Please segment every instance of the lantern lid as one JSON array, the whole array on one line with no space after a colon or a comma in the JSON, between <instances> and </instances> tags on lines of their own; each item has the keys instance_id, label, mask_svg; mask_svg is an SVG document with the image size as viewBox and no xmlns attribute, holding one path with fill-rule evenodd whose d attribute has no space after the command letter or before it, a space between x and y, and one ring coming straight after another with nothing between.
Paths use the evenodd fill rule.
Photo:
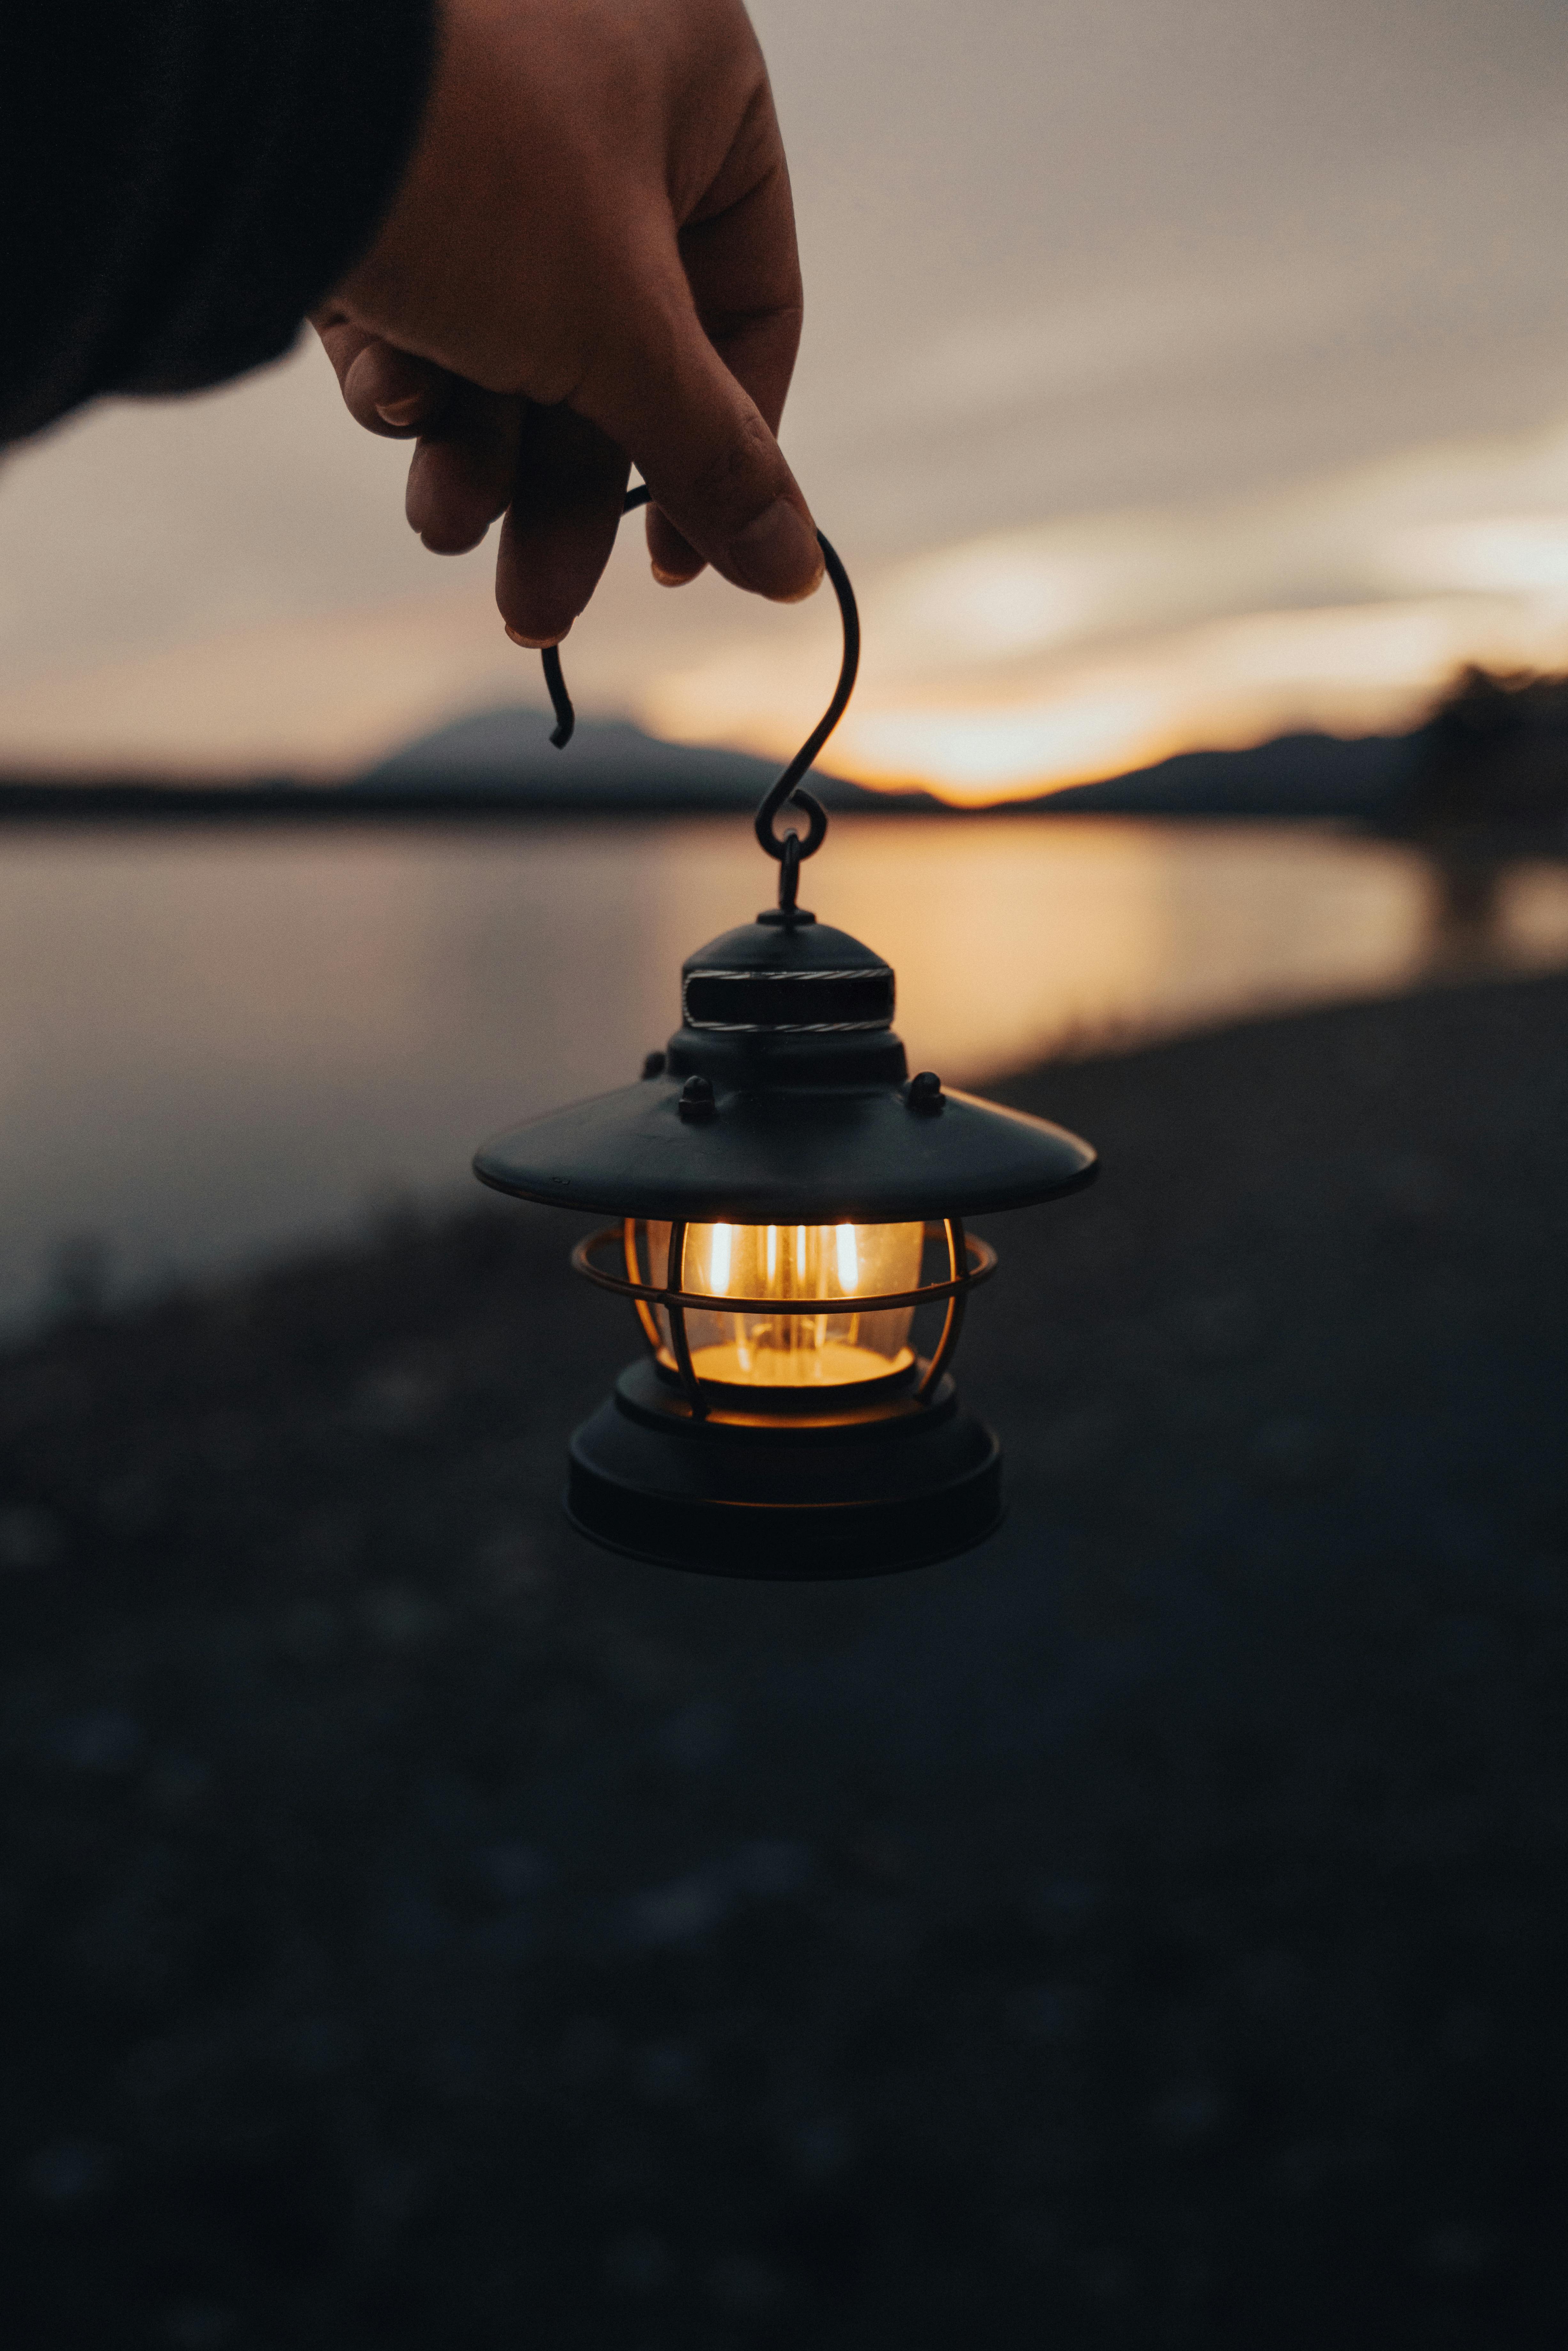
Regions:
<instances>
[{"instance_id":1,"label":"lantern lid","mask_svg":"<svg viewBox=\"0 0 1568 2351\"><path fill-rule=\"evenodd\" d=\"M813 915L770 911L755 922L729 931L687 957L682 972L682 1024L686 1030L715 1035L794 1035L869 1034L891 1030L895 998L894 974L881 957L845 933L817 924Z\"/></svg>"},{"instance_id":2,"label":"lantern lid","mask_svg":"<svg viewBox=\"0 0 1568 2351\"><path fill-rule=\"evenodd\" d=\"M475 1174L494 1189L555 1206L660 1219L743 1222L896 1222L1026 1207L1081 1187L1098 1165L1091 1145L1048 1122L942 1087L928 1071L909 1079L904 1047L892 1030L895 977L885 961L852 937L792 909L731 930L688 958L682 974L682 1024L642 1081L530 1120L490 1140L475 1157Z\"/></svg>"}]
</instances>

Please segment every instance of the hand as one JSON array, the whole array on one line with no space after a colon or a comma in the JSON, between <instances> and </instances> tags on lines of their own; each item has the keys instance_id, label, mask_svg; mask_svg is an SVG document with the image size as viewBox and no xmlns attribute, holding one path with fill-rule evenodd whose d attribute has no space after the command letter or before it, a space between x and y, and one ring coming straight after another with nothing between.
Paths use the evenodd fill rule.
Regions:
<instances>
[{"instance_id":1,"label":"hand","mask_svg":"<svg viewBox=\"0 0 1568 2351\"><path fill-rule=\"evenodd\" d=\"M409 522L437 552L464 552L504 513L496 594L509 633L528 645L559 642L591 597L612 547L631 462L651 486L647 539L655 577L675 585L710 563L735 584L785 601L811 593L822 573L810 513L775 440L800 338L801 290L787 167L761 54L740 0L444 0L441 48L422 133L401 190L375 246L315 319L351 413L371 432L417 439L406 495Z\"/></svg>"}]
</instances>

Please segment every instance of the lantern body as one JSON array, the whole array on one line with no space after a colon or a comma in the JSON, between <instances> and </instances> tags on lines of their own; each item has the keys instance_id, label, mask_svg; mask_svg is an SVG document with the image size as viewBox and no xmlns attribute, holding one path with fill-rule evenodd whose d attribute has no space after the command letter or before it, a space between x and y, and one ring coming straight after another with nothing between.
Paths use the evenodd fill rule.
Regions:
<instances>
[{"instance_id":1,"label":"lantern body","mask_svg":"<svg viewBox=\"0 0 1568 2351\"><path fill-rule=\"evenodd\" d=\"M967 1215L1043 1201L1089 1182L1097 1165L1091 1147L1050 1123L909 1077L904 1048L893 1032L894 974L862 945L791 908L768 913L699 951L683 969L682 1024L638 1083L524 1124L484 1146L475 1170L493 1188L552 1205L608 1212L619 1221L579 1243L573 1264L633 1303L646 1351L572 1440L566 1506L572 1521L597 1543L660 1563L727 1575L808 1579L879 1574L954 1555L992 1533L1002 1515L999 1447L988 1428L960 1406L948 1369L970 1290L995 1267L995 1253L964 1229Z\"/></svg>"}]
</instances>

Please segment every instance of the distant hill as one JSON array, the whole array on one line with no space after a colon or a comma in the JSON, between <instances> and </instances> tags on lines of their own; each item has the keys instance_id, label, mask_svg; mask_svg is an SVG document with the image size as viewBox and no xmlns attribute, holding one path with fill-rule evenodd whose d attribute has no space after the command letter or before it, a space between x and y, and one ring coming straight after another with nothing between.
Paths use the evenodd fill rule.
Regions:
<instances>
[{"instance_id":1,"label":"distant hill","mask_svg":"<svg viewBox=\"0 0 1568 2351\"><path fill-rule=\"evenodd\" d=\"M571 743L559 751L550 742L551 717L539 710L505 706L466 716L413 742L367 771L347 789L357 794L481 794L564 811L685 810L726 812L755 808L779 772L779 764L732 750L674 744L653 737L631 723L579 718ZM818 770L810 785L829 808L883 807L886 798ZM931 808L938 805L922 792L898 796L904 805Z\"/></svg>"},{"instance_id":2,"label":"distant hill","mask_svg":"<svg viewBox=\"0 0 1568 2351\"><path fill-rule=\"evenodd\" d=\"M550 745L549 714L515 705L473 713L409 744L342 787L311 786L283 778L233 784L38 778L0 773L0 820L277 820L291 823L389 817L434 820L499 812L580 814L737 813L753 810L779 771L776 764L739 751L665 743L626 722L582 720L564 752ZM812 772L811 788L833 811L984 816L1030 811L1184 818L1340 819L1397 829L1412 820L1436 737L1431 726L1408 736L1343 739L1324 734L1295 733L1249 749L1189 752L1122 776L1004 804L995 811L958 812L924 791L874 792L827 773Z\"/></svg>"},{"instance_id":3,"label":"distant hill","mask_svg":"<svg viewBox=\"0 0 1568 2351\"><path fill-rule=\"evenodd\" d=\"M581 721L564 753L551 747L548 715L511 706L474 714L425 736L366 772L350 789L357 793L485 795L562 810L704 809L725 811L755 806L778 773L778 765L740 752L670 744L626 722ZM1379 818L1394 813L1413 769L1416 737L1346 738L1303 732L1246 750L1189 752L1130 774L1006 804L1008 809L1135 814ZM810 784L831 810L936 810L945 805L925 792L890 794L868 791L842 778L814 773Z\"/></svg>"},{"instance_id":4,"label":"distant hill","mask_svg":"<svg viewBox=\"0 0 1568 2351\"><path fill-rule=\"evenodd\" d=\"M1313 731L1288 735L1246 749L1186 752L1128 774L1068 789L1030 804L1067 811L1137 814L1364 819L1379 821L1397 818L1419 767L1424 734L1343 738Z\"/></svg>"}]
</instances>

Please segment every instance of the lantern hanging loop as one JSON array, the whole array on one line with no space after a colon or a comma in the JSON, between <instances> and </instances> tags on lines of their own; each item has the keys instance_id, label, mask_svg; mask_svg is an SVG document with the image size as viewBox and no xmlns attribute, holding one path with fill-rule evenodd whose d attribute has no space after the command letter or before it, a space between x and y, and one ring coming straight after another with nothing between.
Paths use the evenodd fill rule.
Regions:
<instances>
[{"instance_id":1,"label":"lantern hanging loop","mask_svg":"<svg viewBox=\"0 0 1568 2351\"><path fill-rule=\"evenodd\" d=\"M860 623L854 594L846 569L830 541L818 530L817 537L839 606L842 628L842 653L837 686L821 718L763 799L755 820L755 834L764 852L780 863L779 906L786 914L796 911L800 863L820 851L828 831L828 814L821 802L802 783L840 720L853 691L860 659ZM576 715L565 684L558 645L543 648L542 666L557 724L549 737L556 748L564 748L572 737ZM777 832L774 821L787 804L803 814L807 826L803 836L793 827ZM650 502L646 485L635 485L624 493L623 514Z\"/></svg>"}]
</instances>

